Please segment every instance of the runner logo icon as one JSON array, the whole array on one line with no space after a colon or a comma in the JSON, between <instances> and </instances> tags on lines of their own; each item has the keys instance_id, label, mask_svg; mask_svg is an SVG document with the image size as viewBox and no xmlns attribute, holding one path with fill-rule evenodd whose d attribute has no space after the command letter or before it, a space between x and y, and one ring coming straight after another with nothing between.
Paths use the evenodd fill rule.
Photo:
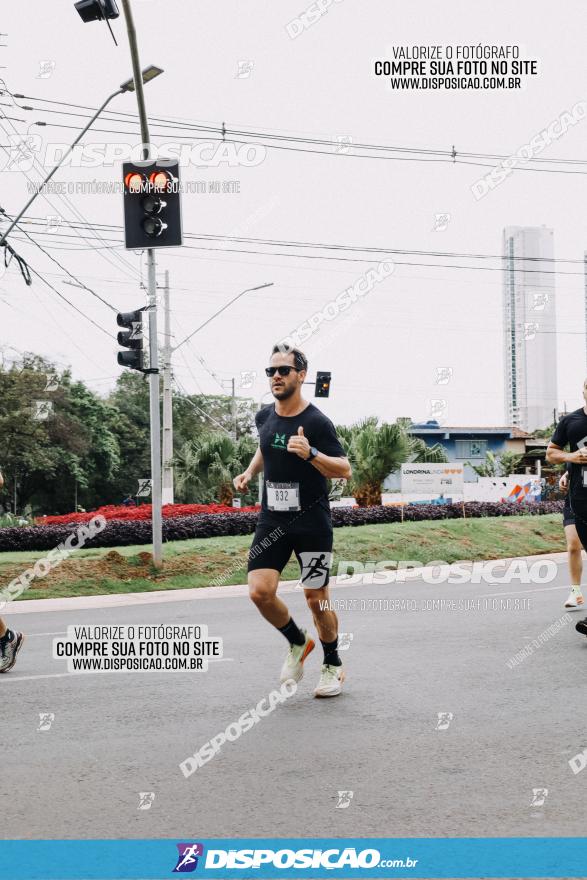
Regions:
<instances>
[{"instance_id":1,"label":"runner logo icon","mask_svg":"<svg viewBox=\"0 0 587 880\"><path fill-rule=\"evenodd\" d=\"M176 866L173 870L174 873L186 873L195 871L198 864L198 857L203 856L204 848L201 843L179 843L177 846L179 854Z\"/></svg>"},{"instance_id":2,"label":"runner logo icon","mask_svg":"<svg viewBox=\"0 0 587 880\"><path fill-rule=\"evenodd\" d=\"M302 569L301 577L298 586L307 589L318 589L322 588L327 584L329 572L332 562L332 552L325 552L314 551L310 552L300 552L300 557Z\"/></svg>"},{"instance_id":3,"label":"runner logo icon","mask_svg":"<svg viewBox=\"0 0 587 880\"><path fill-rule=\"evenodd\" d=\"M279 434L276 432L273 440L271 444L271 448L286 450L287 446L286 445L286 434Z\"/></svg>"}]
</instances>

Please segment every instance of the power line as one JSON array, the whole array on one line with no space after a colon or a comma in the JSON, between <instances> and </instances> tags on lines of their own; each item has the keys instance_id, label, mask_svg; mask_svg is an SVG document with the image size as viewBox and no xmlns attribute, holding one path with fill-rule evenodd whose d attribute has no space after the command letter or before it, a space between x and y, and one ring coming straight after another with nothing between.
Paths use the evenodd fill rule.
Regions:
<instances>
[{"instance_id":1,"label":"power line","mask_svg":"<svg viewBox=\"0 0 587 880\"><path fill-rule=\"evenodd\" d=\"M197 353L190 340L187 344L191 351L193 355L200 363L204 368L209 375L214 379L222 390L224 392L224 387L222 384L222 382L218 376L207 364L202 355L201 356L198 352ZM173 354L179 346L177 346L171 350ZM184 356L184 361L188 364Z\"/></svg>"},{"instance_id":2,"label":"power line","mask_svg":"<svg viewBox=\"0 0 587 880\"><path fill-rule=\"evenodd\" d=\"M185 232L183 237L191 241L230 242L237 244L243 243L269 247L285 247L295 249L303 248L348 253L372 253L391 256L400 255L435 257L441 259L465 259L488 260L510 261L535 264L544 263L555 265L560 263L584 266L584 259L569 258L525 257L490 254L426 250L420 249L378 248L367 246L333 244L287 240L265 239L246 237L191 233ZM190 248L224 252L251 253L269 256L272 254L257 250L253 251L224 248ZM523 268L511 270L515 272L556 274L556 270ZM458 266L453 268L488 269L503 272L503 265L494 267ZM122 227L114 224L95 224L106 230L122 231ZM42 218L26 217L27 222L37 223L45 223ZM568 272L558 270L561 275L581 275L585 272ZM303 258L314 258L310 255L275 254L281 256L299 256ZM428 266L431 264L405 263L398 262L397 265L417 265ZM110 241L123 243L121 239L104 239ZM452 268L440 263L435 265L441 268ZM359 262L381 262L360 259ZM327 256L322 259L335 259ZM189 249L190 245L183 245ZM59 233L47 233L53 235Z\"/></svg>"},{"instance_id":3,"label":"power line","mask_svg":"<svg viewBox=\"0 0 587 880\"><path fill-rule=\"evenodd\" d=\"M203 251L220 254L228 254L258 255L266 257L285 257L291 259L329 261L349 263L364 263L374 265L379 265L381 259L369 259L362 257L347 257L311 254L290 253L278 251L265 251L252 249L234 248L216 248L184 244L181 249L186 250ZM415 268L427 268L452 269L470 271L483 271L504 272L504 266L482 266L421 262L405 261L393 259L394 266L405 266ZM512 268L507 271L514 273L545 275L578 276L583 277L584 272L576 272L559 270ZM122 240L110 239L118 243L110 245L110 249L114 250L123 244ZM182 257L174 250L170 249L166 256L171 257ZM74 237L61 234L63 238ZM506 260L506 256L498 259ZM383 255L387 251L381 251Z\"/></svg>"},{"instance_id":4,"label":"power line","mask_svg":"<svg viewBox=\"0 0 587 880\"><path fill-rule=\"evenodd\" d=\"M224 426L191 400L191 399L177 378L175 378L175 382L183 396L182 399L189 403L205 417L215 424L224 432L230 436L232 436L230 432Z\"/></svg>"},{"instance_id":5,"label":"power line","mask_svg":"<svg viewBox=\"0 0 587 880\"><path fill-rule=\"evenodd\" d=\"M56 293L59 298L63 300L79 314L92 324L98 329L112 339L114 338L111 333L82 311L56 288L40 273L29 264L30 271L44 283L48 287Z\"/></svg>"},{"instance_id":6,"label":"power line","mask_svg":"<svg viewBox=\"0 0 587 880\"><path fill-rule=\"evenodd\" d=\"M331 155L344 155L357 158L392 158L410 161L422 161L416 157L422 156L435 157L425 161L445 161L454 164L482 165L484 163L464 160L489 160L493 162L509 158L511 154L481 153L466 151L456 151L452 148L423 148L356 142L347 144L353 150L368 150L381 152L405 154L401 156L365 156L337 150L337 144L327 139L275 133L275 130L257 130L249 128L228 128L223 125L207 125L197 122L155 116L151 117L154 127L171 129L178 138L177 131L186 130L208 135L217 133L220 137L210 139L240 144L245 138L259 138L267 140L320 147L329 147L327 151L312 149L300 149L296 151L313 152ZM555 164L569 166L587 164L587 160L550 157L534 157L526 161L543 164ZM15 95L22 99L87 110L95 113L95 108L85 105L21 95ZM109 110L103 115L115 118L109 121L133 125L138 118L134 113ZM27 107L22 109L64 115L71 115L89 118L86 114L78 114L67 111ZM97 129L105 133L130 134L131 132L118 129ZM262 143L270 148L280 148L276 143ZM550 169L517 168L513 170L538 170L546 171ZM557 171L553 173L587 173L587 171L572 172ZM75 128L57 123L53 127ZM295 149L290 146L282 149Z\"/></svg>"},{"instance_id":7,"label":"power line","mask_svg":"<svg viewBox=\"0 0 587 880\"><path fill-rule=\"evenodd\" d=\"M269 149L315 155L343 157L347 159L364 159L388 161L431 163L441 163L455 165L488 168L494 168L496 164L489 162L484 162L461 159L459 154L454 155L447 151L447 158L437 157L426 158L413 155L381 155L336 151L331 146L328 150L314 149L248 140L244 138L233 138L226 136L216 137L208 136L207 141L265 147ZM540 168L520 166L510 166L509 172L528 172L578 175L583 176L587 175L587 170L582 171L548 168ZM95 132L120 135L129 135L128 131L116 129L94 128ZM57 123L41 123L45 127L58 128L79 131L79 127ZM174 132L169 136L190 142L194 140L193 135L182 135ZM167 136L166 133L157 132L159 137ZM560 164L565 164L566 160L560 160ZM524 160L530 162L539 160Z\"/></svg>"},{"instance_id":8,"label":"power line","mask_svg":"<svg viewBox=\"0 0 587 880\"><path fill-rule=\"evenodd\" d=\"M54 257L37 241L25 230L21 228L19 223L16 228L22 229L21 230L29 240L65 272L70 277L78 283L77 286L87 291L113 311L117 312L118 310L106 300L104 299L97 293L82 282L65 267ZM10 220L14 219L6 213L6 211L0 208L0 213Z\"/></svg>"}]
</instances>

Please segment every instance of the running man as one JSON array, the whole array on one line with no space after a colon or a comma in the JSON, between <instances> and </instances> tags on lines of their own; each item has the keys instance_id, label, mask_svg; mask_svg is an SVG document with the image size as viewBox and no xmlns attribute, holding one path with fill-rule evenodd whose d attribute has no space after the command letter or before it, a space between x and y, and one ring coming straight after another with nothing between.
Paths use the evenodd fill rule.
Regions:
<instances>
[{"instance_id":1,"label":"running man","mask_svg":"<svg viewBox=\"0 0 587 880\"><path fill-rule=\"evenodd\" d=\"M546 459L550 464L570 464L570 471L568 497L570 511L575 519L575 528L583 548L587 548L587 378L583 384L583 396L586 406L576 410L561 418L553 434L546 452ZM577 598L577 607L582 604L577 597L582 598L580 580L575 569L570 593ZM587 635L587 618L575 624L577 631ZM569 453L563 450L566 446L570 449Z\"/></svg>"},{"instance_id":2,"label":"running man","mask_svg":"<svg viewBox=\"0 0 587 880\"><path fill-rule=\"evenodd\" d=\"M280 575L294 552L301 567L301 582L324 652L324 660L318 685L314 691L315 697L331 697L340 694L345 677L338 651L338 619L330 604L328 585L333 541L333 535L328 493L327 478L350 478L351 468L332 423L316 406L302 398L302 386L307 374L308 360L300 350L275 345L267 372L275 403L262 408L255 416L259 435L259 446L248 468L234 479L235 490L244 493L255 476L264 471L264 485L261 510L249 557L248 578L250 597L264 618L284 635L290 647L281 671L281 682L291 679L298 681L303 677L303 663L315 646L313 639L294 622L286 605L277 595Z\"/></svg>"},{"instance_id":3,"label":"running man","mask_svg":"<svg viewBox=\"0 0 587 880\"><path fill-rule=\"evenodd\" d=\"M0 617L0 674L9 671L15 664L17 655L22 645L24 638L23 633L11 631ZM4 484L4 479L0 471L0 489Z\"/></svg>"},{"instance_id":4,"label":"running man","mask_svg":"<svg viewBox=\"0 0 587 880\"><path fill-rule=\"evenodd\" d=\"M569 491L569 481L570 467L567 463L566 469L559 481L559 488L566 494L563 512L563 523L566 540L568 556L568 565L571 582L571 592L563 607L569 610L578 610L585 604L581 589L582 571L583 566L582 559L582 548L575 525L575 519L570 504Z\"/></svg>"}]
</instances>

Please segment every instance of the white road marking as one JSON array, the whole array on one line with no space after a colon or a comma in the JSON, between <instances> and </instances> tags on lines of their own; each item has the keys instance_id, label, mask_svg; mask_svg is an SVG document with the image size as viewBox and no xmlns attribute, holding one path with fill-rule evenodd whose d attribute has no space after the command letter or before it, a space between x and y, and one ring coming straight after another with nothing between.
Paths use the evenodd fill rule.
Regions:
<instances>
[{"instance_id":1,"label":"white road marking","mask_svg":"<svg viewBox=\"0 0 587 880\"><path fill-rule=\"evenodd\" d=\"M554 586L556 587L539 588L535 588L528 590L524 590L487 594L483 594L475 598L484 598L505 596L512 595L518 595L528 593L532 594L537 593L558 590L567 590L569 587L561 586Z\"/></svg>"},{"instance_id":2,"label":"white road marking","mask_svg":"<svg viewBox=\"0 0 587 880\"><path fill-rule=\"evenodd\" d=\"M26 633L27 640L34 637L49 636L67 635L67 631L63 631L61 632L56 632L34 633Z\"/></svg>"}]
</instances>

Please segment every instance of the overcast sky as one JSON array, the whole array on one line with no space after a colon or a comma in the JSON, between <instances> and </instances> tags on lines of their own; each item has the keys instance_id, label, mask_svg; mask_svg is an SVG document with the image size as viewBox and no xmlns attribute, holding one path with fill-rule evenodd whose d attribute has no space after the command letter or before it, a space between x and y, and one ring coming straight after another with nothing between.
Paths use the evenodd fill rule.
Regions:
<instances>
[{"instance_id":1,"label":"overcast sky","mask_svg":"<svg viewBox=\"0 0 587 880\"><path fill-rule=\"evenodd\" d=\"M166 73L144 89L149 115L284 135L407 147L508 155L580 101L587 100L586 4L568 0L562 12L546 0L481 4L452 0L412 4L351 0L335 1L323 17L293 40L285 26L311 4L302 2L133 0L142 66L158 64ZM322 154L270 149L256 167L182 168L182 181L240 181L240 193L190 193L183 197L184 232L363 247L499 255L505 225L546 225L555 229L555 257L582 260L587 244L585 213L587 178L581 174L516 172L483 199L476 201L470 187L487 169L459 163L358 158L331 149ZM363 416L431 418L431 400L447 400L443 421L452 425L503 425L502 279L498 260L449 259L454 265L492 267L495 271L441 268L437 257L398 255L397 261L432 265L400 266L344 316L330 322L306 344L312 379L317 368L333 371L332 394L319 405L336 421L349 422ZM259 398L267 388L263 371L270 347L353 283L373 264L349 258L379 259L378 255L337 252L338 261L295 257L281 247L242 246L263 253L239 254L195 249L206 242L186 240L190 248L158 251L158 270L171 272L174 335L178 341L243 289L273 281L272 287L243 296L175 355L174 371L181 388L218 394L221 382L237 376L238 394ZM123 17L112 23L119 43L117 48L103 23L82 24L70 0L23 0L3 7L0 60L9 90L29 96L97 107L131 72ZM37 279L27 288L14 266L0 280L1 346L42 353L104 394L117 377L114 313L87 292L64 282L68 275L33 245L14 237L13 246L77 307L112 334L112 339L81 317ZM480 44L520 45L523 57L539 60L539 72L518 91L394 91L372 72L374 59L390 57L392 45ZM93 251L63 225L55 234L37 237L62 265L121 311L142 305L140 254L124 251L119 228ZM565 263L556 278L559 406L579 407L585 367L584 281L581 264ZM41 218L57 214L72 222L77 209L87 221L122 226L122 195L81 193L38 199L28 215ZM35 112L19 110L3 97L1 109L21 135L35 119L50 122L52 127L30 129L50 142L69 142L81 125L81 117L44 113L39 109L59 107L30 100ZM8 213L18 212L27 199L26 175L0 151L1 203ZM139 129L103 116L85 142L140 142ZM586 118L543 152L542 157L582 158L587 130ZM55 177L62 182L119 181L120 167L64 168ZM134 95L122 95L111 104L112 110L136 112ZM251 389L240 388L242 372L258 372ZM449 384L437 385L437 368L453 369ZM436 214L451 215L445 230L434 230ZM55 62L51 76L39 77L42 61ZM1 119L0 142L15 132ZM334 252L303 249L300 253L325 256ZM128 137L97 130L125 128ZM42 177L38 166L27 172L32 181ZM153 135L154 144L173 138Z\"/></svg>"}]
</instances>

